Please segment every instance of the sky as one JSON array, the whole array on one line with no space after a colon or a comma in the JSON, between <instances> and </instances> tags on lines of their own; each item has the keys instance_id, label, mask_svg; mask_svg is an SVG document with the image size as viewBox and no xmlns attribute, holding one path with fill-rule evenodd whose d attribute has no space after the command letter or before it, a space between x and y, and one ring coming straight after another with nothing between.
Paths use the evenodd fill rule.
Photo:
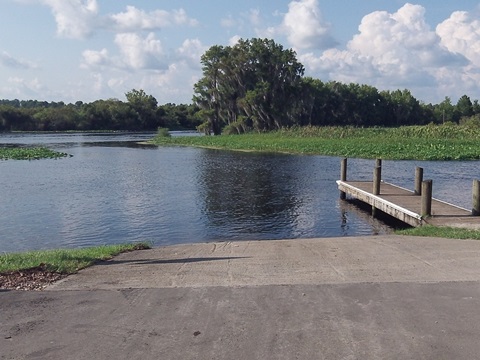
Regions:
<instances>
[{"instance_id":1,"label":"sky","mask_svg":"<svg viewBox=\"0 0 480 360\"><path fill-rule=\"evenodd\" d=\"M202 77L200 57L209 47L215 45L234 45L238 39L267 38L296 51L298 60L305 66L305 75L323 80L373 85L380 90L409 89L416 98L425 103L439 103L449 96L454 104L464 93L472 99L480 99L480 0L426 0L411 2L396 0L250 0L235 1L217 0L135 0L0 0L0 99L9 99L75 102L114 98L125 101L125 94L133 89L142 89L160 103L191 103L194 83Z\"/></svg>"}]
</instances>

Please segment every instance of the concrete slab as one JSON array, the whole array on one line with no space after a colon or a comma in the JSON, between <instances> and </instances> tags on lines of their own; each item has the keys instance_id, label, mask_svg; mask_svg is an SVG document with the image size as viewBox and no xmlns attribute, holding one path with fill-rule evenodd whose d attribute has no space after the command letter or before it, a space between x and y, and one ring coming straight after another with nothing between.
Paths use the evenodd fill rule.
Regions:
<instances>
[{"instance_id":1,"label":"concrete slab","mask_svg":"<svg viewBox=\"0 0 480 360\"><path fill-rule=\"evenodd\" d=\"M107 263L90 268L42 292L0 291L0 359L269 359L475 359L480 352L480 242L455 240L384 236L378 237L224 243L175 246L125 254Z\"/></svg>"},{"instance_id":2,"label":"concrete slab","mask_svg":"<svg viewBox=\"0 0 480 360\"><path fill-rule=\"evenodd\" d=\"M302 239L278 241L256 241L213 243L171 246L123 254L112 260L84 270L49 287L48 290L76 290L142 288L285 285L378 282L427 282L450 281L480 281L480 242L473 241L397 236L391 236L309 239Z\"/></svg>"}]
</instances>

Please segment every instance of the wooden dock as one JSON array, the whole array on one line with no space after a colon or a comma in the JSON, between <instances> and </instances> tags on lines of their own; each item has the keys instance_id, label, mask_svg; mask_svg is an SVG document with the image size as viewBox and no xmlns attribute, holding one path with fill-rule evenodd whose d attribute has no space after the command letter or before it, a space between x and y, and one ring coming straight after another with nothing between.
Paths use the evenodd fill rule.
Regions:
<instances>
[{"instance_id":1,"label":"wooden dock","mask_svg":"<svg viewBox=\"0 0 480 360\"><path fill-rule=\"evenodd\" d=\"M344 159L345 163L342 163L342 179L337 181L342 200L347 197L354 198L372 206L372 212L379 210L409 225L416 227L428 224L436 226L444 226L476 229L480 230L480 217L472 215L477 211L471 211L457 206L431 197L431 180L426 181L430 187L430 198L426 199L425 196L418 195L419 190L412 191L398 186L381 181L381 166L377 166L374 172L373 181L346 181L346 159ZM475 193L474 188L474 204L478 202ZM424 206L428 206L427 213Z\"/></svg>"}]
</instances>

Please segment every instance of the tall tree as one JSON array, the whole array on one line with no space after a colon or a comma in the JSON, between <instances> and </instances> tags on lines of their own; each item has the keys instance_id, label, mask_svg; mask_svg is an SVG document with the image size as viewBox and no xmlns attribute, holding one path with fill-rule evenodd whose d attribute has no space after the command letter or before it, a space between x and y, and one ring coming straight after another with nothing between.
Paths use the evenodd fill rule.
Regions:
<instances>
[{"instance_id":1,"label":"tall tree","mask_svg":"<svg viewBox=\"0 0 480 360\"><path fill-rule=\"evenodd\" d=\"M203 76L194 86L194 91L193 102L200 108L199 117L204 121L204 129L206 133L212 132L216 135L221 133L222 126L224 122L221 112L228 96L226 83L228 79L224 72L226 59L230 48L225 48L221 46L211 46L201 58Z\"/></svg>"},{"instance_id":2,"label":"tall tree","mask_svg":"<svg viewBox=\"0 0 480 360\"><path fill-rule=\"evenodd\" d=\"M414 97L408 89L403 89L405 90L385 91L381 93L385 99L390 112L393 116L391 123L383 124L387 126L400 126L418 124L422 124L424 120L422 117L423 111L419 101Z\"/></svg>"},{"instance_id":3,"label":"tall tree","mask_svg":"<svg viewBox=\"0 0 480 360\"><path fill-rule=\"evenodd\" d=\"M252 39L250 40L241 40L233 47L212 46L202 57L202 63L203 77L195 84L193 101L201 110L200 114L204 119L204 127L207 132L219 134L224 126L242 121L249 121L256 130L269 130L292 124L295 117L296 102L300 93L301 78L304 71L303 65L297 61L295 52L291 50L284 50L282 46L277 44L273 40L263 39Z\"/></svg>"},{"instance_id":4,"label":"tall tree","mask_svg":"<svg viewBox=\"0 0 480 360\"><path fill-rule=\"evenodd\" d=\"M467 95L462 95L464 96L460 97L456 105L456 112L457 110L459 116L462 117L469 117L473 115L473 105L470 99Z\"/></svg>"},{"instance_id":5,"label":"tall tree","mask_svg":"<svg viewBox=\"0 0 480 360\"><path fill-rule=\"evenodd\" d=\"M447 96L442 102L435 107L435 109L434 113L438 123L443 123L447 121L455 121L456 116L455 111L455 106L451 103L451 98Z\"/></svg>"},{"instance_id":6,"label":"tall tree","mask_svg":"<svg viewBox=\"0 0 480 360\"><path fill-rule=\"evenodd\" d=\"M125 94L129 105L135 110L138 116L140 123L139 129L146 130L154 130L157 126L157 100L151 95L147 95L144 90L138 90L134 89L129 92Z\"/></svg>"}]
</instances>

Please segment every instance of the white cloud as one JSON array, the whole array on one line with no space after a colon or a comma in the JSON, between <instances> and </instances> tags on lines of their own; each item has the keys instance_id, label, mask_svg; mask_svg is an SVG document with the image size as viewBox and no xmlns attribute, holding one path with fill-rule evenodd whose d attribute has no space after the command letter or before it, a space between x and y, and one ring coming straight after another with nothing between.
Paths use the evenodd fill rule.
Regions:
<instances>
[{"instance_id":1,"label":"white cloud","mask_svg":"<svg viewBox=\"0 0 480 360\"><path fill-rule=\"evenodd\" d=\"M294 48L301 49L324 49L332 47L336 44L330 32L330 25L323 20L318 2L318 0L300 0L290 2L288 12L284 15L283 23L276 31L286 35L289 42Z\"/></svg>"},{"instance_id":2,"label":"white cloud","mask_svg":"<svg viewBox=\"0 0 480 360\"><path fill-rule=\"evenodd\" d=\"M239 33L251 32L253 30L257 37L266 37L266 31L264 27L266 21L267 20L263 18L259 9L248 9L250 10L234 15L236 16L229 15L226 17L221 19L220 23L222 27L229 29L235 29Z\"/></svg>"},{"instance_id":3,"label":"white cloud","mask_svg":"<svg viewBox=\"0 0 480 360\"><path fill-rule=\"evenodd\" d=\"M97 30L101 28L105 28L121 33L156 30L172 26L179 25L194 26L198 25L198 20L189 17L184 9L179 9L170 11L162 10L156 10L149 12L139 9L134 6L127 6L125 11L115 14L107 16L99 16L99 6L97 0L36 0L50 8L55 18L57 26L57 34L62 37L76 39L83 39L89 37Z\"/></svg>"},{"instance_id":4,"label":"white cloud","mask_svg":"<svg viewBox=\"0 0 480 360\"><path fill-rule=\"evenodd\" d=\"M44 94L46 90L45 86L40 82L38 78L34 78L30 80L27 80L23 78L17 77L10 77L7 81L8 85L7 89L18 96L18 97L36 99L41 98Z\"/></svg>"},{"instance_id":5,"label":"white cloud","mask_svg":"<svg viewBox=\"0 0 480 360\"><path fill-rule=\"evenodd\" d=\"M78 39L84 38L89 36L95 31L98 12L98 5L96 0L71 0L67 1L63 0L41 0L42 3L50 7L57 23L57 34L62 37Z\"/></svg>"},{"instance_id":6,"label":"white cloud","mask_svg":"<svg viewBox=\"0 0 480 360\"><path fill-rule=\"evenodd\" d=\"M150 33L144 38L137 34L133 33L123 33L115 35L115 43L119 48L122 55L123 62L130 68L135 70L142 69L148 69L161 70L166 68L166 55L163 51L161 41L157 39L154 33Z\"/></svg>"},{"instance_id":7,"label":"white cloud","mask_svg":"<svg viewBox=\"0 0 480 360\"><path fill-rule=\"evenodd\" d=\"M183 9L174 10L170 12L165 10L156 10L149 12L139 9L133 6L127 6L126 11L109 16L115 29L122 32L130 32L144 30L155 30L174 25L183 25L194 26L198 25L198 21L189 17Z\"/></svg>"},{"instance_id":8,"label":"white cloud","mask_svg":"<svg viewBox=\"0 0 480 360\"><path fill-rule=\"evenodd\" d=\"M92 101L102 98L116 98L124 101L124 94L132 89L143 89L145 92L154 96L160 104L171 102L175 102L179 103L191 98L193 85L198 80L197 71L191 70L185 62L171 63L166 70L161 72L157 72L146 70L131 72L114 73L109 71L105 73L94 73L83 83L79 85L78 91L88 93Z\"/></svg>"},{"instance_id":9,"label":"white cloud","mask_svg":"<svg viewBox=\"0 0 480 360\"><path fill-rule=\"evenodd\" d=\"M182 46L176 51L178 56L181 60L185 60L190 67L194 69L200 69L200 63L201 57L207 49L207 47L203 45L199 39L188 39L183 42Z\"/></svg>"},{"instance_id":10,"label":"white cloud","mask_svg":"<svg viewBox=\"0 0 480 360\"><path fill-rule=\"evenodd\" d=\"M14 57L4 50L0 55L0 64L6 67L12 68L23 69L33 69L39 67L34 63L30 61L22 59L18 59Z\"/></svg>"},{"instance_id":11,"label":"white cloud","mask_svg":"<svg viewBox=\"0 0 480 360\"><path fill-rule=\"evenodd\" d=\"M83 59L83 63L82 61L81 67L85 69L98 67L110 65L111 63L109 56L108 50L105 48L99 51L91 50L86 50L82 53Z\"/></svg>"},{"instance_id":12,"label":"white cloud","mask_svg":"<svg viewBox=\"0 0 480 360\"><path fill-rule=\"evenodd\" d=\"M468 59L476 66L480 66L480 22L479 17L463 11L458 11L453 13L450 17L440 24L438 25L436 30L441 39L441 44L446 47L449 51L463 55Z\"/></svg>"},{"instance_id":13,"label":"white cloud","mask_svg":"<svg viewBox=\"0 0 480 360\"><path fill-rule=\"evenodd\" d=\"M420 89L430 87L440 89L447 80L443 74L453 71L461 72L464 66L468 65L466 59L450 52L441 45L440 38L435 32L430 29L425 20L425 10L422 6L407 4L393 14L383 11L374 12L364 17L359 27L359 31L347 45L345 50L330 49L317 56L313 53L303 54L299 56L309 70L326 76L331 79L346 82L368 83L381 89L414 88Z\"/></svg>"},{"instance_id":14,"label":"white cloud","mask_svg":"<svg viewBox=\"0 0 480 360\"><path fill-rule=\"evenodd\" d=\"M141 84L147 93L151 93L157 99L160 104L171 102L185 102L185 99L189 99L188 103L192 97L192 91L194 83L198 81L198 71L192 70L187 64L179 62L181 63L171 63L167 71L160 73L153 74L150 76L145 76Z\"/></svg>"}]
</instances>

